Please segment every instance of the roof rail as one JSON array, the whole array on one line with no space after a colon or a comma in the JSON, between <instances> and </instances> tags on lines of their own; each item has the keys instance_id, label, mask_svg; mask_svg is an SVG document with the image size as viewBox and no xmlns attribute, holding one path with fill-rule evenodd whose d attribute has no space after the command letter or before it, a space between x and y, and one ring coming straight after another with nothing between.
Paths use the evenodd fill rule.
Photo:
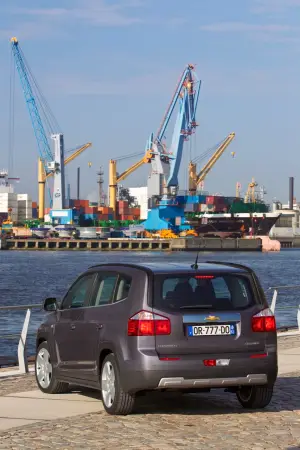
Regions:
<instances>
[{"instance_id":1,"label":"roof rail","mask_svg":"<svg viewBox=\"0 0 300 450\"><path fill-rule=\"evenodd\" d=\"M252 274L253 272L253 271L250 267L240 264L233 263L229 262L211 261L206 261L206 263L211 264L222 265L229 266L237 268L246 270L247 272Z\"/></svg>"}]
</instances>

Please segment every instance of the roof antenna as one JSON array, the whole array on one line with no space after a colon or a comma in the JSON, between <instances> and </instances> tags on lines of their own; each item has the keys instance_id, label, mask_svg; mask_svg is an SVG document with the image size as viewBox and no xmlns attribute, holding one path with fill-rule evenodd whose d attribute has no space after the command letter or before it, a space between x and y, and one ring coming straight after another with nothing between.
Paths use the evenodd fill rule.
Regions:
<instances>
[{"instance_id":1,"label":"roof antenna","mask_svg":"<svg viewBox=\"0 0 300 450\"><path fill-rule=\"evenodd\" d=\"M198 250L195 261L195 263L191 265L191 268L196 270L197 268L198 270L198 262L199 250Z\"/></svg>"}]
</instances>

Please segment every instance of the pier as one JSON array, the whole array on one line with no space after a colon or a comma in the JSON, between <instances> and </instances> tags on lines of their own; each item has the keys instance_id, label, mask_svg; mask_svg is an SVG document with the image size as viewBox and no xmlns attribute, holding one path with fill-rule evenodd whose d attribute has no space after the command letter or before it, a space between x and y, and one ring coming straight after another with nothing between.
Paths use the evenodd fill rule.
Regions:
<instances>
[{"instance_id":1,"label":"pier","mask_svg":"<svg viewBox=\"0 0 300 450\"><path fill-rule=\"evenodd\" d=\"M92 240L58 239L10 239L6 241L6 246L2 245L2 249L13 250L34 250L39 251L56 250L61 251L66 250L83 251L81 250L96 251L195 251L199 250L206 251L262 251L262 243L261 239L236 239L228 238L224 239L218 238L198 238L159 239L124 239Z\"/></svg>"}]
</instances>

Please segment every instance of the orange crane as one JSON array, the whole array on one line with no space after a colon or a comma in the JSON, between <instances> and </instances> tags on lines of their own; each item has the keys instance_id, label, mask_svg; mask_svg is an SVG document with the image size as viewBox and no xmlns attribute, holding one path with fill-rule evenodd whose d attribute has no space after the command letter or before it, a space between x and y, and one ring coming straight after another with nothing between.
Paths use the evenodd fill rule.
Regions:
<instances>
[{"instance_id":1,"label":"orange crane","mask_svg":"<svg viewBox=\"0 0 300 450\"><path fill-rule=\"evenodd\" d=\"M192 161L189 164L189 193L194 196L200 183L203 182L209 172L218 160L235 137L235 133L230 133L223 141L218 147L212 156L197 175L197 170L196 163Z\"/></svg>"},{"instance_id":2,"label":"orange crane","mask_svg":"<svg viewBox=\"0 0 300 450\"><path fill-rule=\"evenodd\" d=\"M51 173L46 174L44 169L44 165L40 157L38 163L38 181L39 187L38 198L39 210L38 215L40 220L44 220L45 200L45 186L46 180L53 176L54 172L49 172ZM92 143L89 142L77 149L69 156L64 160L64 167L72 161L83 152L83 151L92 146Z\"/></svg>"},{"instance_id":3,"label":"orange crane","mask_svg":"<svg viewBox=\"0 0 300 450\"><path fill-rule=\"evenodd\" d=\"M252 180L248 185L248 188L245 197L244 202L247 203L255 203L256 201L255 193L255 189L258 185L258 184L253 177Z\"/></svg>"},{"instance_id":4,"label":"orange crane","mask_svg":"<svg viewBox=\"0 0 300 450\"><path fill-rule=\"evenodd\" d=\"M109 206L113 211L114 219L116 214L117 190L117 185L126 178L132 173L144 164L150 163L153 156L151 150L147 150L143 157L138 161L132 165L126 170L121 173L122 174L117 174L117 160L112 158L109 162ZM125 159L123 157L119 159Z\"/></svg>"}]
</instances>

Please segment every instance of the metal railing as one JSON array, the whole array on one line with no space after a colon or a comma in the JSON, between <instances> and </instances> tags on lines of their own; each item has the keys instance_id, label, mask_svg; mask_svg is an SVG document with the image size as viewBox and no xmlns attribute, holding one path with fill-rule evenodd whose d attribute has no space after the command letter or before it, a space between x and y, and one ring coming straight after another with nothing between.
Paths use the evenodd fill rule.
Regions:
<instances>
[{"instance_id":1,"label":"metal railing","mask_svg":"<svg viewBox=\"0 0 300 450\"><path fill-rule=\"evenodd\" d=\"M270 308L274 315L276 307L279 291L282 291L287 290L285 291L294 290L300 290L300 285L285 285L280 286L276 286L270 287L269 286L268 291L274 290L271 303ZM293 335L300 334L300 303L297 307L297 321L298 329L294 331L288 332L289 335ZM295 310L297 306L280 306L281 310Z\"/></svg>"},{"instance_id":2,"label":"metal railing","mask_svg":"<svg viewBox=\"0 0 300 450\"><path fill-rule=\"evenodd\" d=\"M19 337L18 348L18 363L19 369L18 373L23 374L28 372L28 361L26 348L26 344L28 335L35 335L36 332L28 333L29 323L30 323L31 313L33 309L37 309L42 310L41 304L28 304L30 305L10 306L0 306L0 314L4 311L10 311L27 310L26 313L22 329L21 334L0 334L0 339L14 339ZM295 290L300 289L300 285L289 285L285 286L274 286L268 288L267 293L274 291L273 293L270 308L274 314L277 305L278 295L279 291L290 290ZM298 305L297 310L297 324L298 326L297 330L284 333L286 335L293 335L300 334L300 305ZM296 306L280 306L280 309L287 310L292 310L296 309ZM284 328L290 328L289 326Z\"/></svg>"},{"instance_id":3,"label":"metal railing","mask_svg":"<svg viewBox=\"0 0 300 450\"><path fill-rule=\"evenodd\" d=\"M0 335L0 339L14 339L19 337L18 348L18 359L19 373L23 374L29 372L28 366L28 362L26 344L27 339L28 335L35 335L35 333L28 333L28 331L32 309L42 309L41 304L28 304L30 305L10 306L0 306L0 313L3 311L8 311L27 310L26 313L21 332L21 334L8 334Z\"/></svg>"}]
</instances>

